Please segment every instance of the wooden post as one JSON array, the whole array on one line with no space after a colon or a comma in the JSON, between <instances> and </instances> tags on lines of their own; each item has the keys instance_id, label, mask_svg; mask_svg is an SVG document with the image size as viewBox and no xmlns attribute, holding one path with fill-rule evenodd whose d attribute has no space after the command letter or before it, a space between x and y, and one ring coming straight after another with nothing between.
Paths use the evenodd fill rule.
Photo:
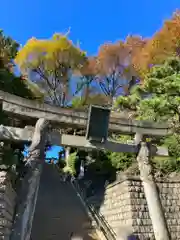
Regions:
<instances>
[{"instance_id":1,"label":"wooden post","mask_svg":"<svg viewBox=\"0 0 180 240\"><path fill-rule=\"evenodd\" d=\"M144 187L145 196L146 198L150 216L151 219L155 237L156 240L169 240L169 234L167 228L166 221L163 212L162 208L161 203L157 189L157 188L154 177L152 172L152 168L150 160L151 155L150 152L150 148L146 142L141 142L140 145L140 149L137 158L138 163L140 172L140 177L142 181L142 183Z\"/></svg>"}]
</instances>

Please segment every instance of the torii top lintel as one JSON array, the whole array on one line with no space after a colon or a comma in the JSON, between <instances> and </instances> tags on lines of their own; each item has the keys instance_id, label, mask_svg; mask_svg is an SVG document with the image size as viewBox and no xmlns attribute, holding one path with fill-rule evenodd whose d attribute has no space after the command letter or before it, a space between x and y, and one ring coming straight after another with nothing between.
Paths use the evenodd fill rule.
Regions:
<instances>
[{"instance_id":1,"label":"torii top lintel","mask_svg":"<svg viewBox=\"0 0 180 240\"><path fill-rule=\"evenodd\" d=\"M34 118L38 119L39 118L45 118L59 125L65 125L69 127L86 128L88 116L88 111L77 110L69 108L64 108L58 107L32 100L28 100L8 93L6 92L0 91L0 97L2 104L2 110L11 115L14 114L20 117ZM171 131L166 123L158 123L154 122L138 121L128 117L126 113L121 113L112 111L110 116L109 127L110 132L127 134L138 133L142 134L158 136L162 136L167 135L171 133Z\"/></svg>"}]
</instances>

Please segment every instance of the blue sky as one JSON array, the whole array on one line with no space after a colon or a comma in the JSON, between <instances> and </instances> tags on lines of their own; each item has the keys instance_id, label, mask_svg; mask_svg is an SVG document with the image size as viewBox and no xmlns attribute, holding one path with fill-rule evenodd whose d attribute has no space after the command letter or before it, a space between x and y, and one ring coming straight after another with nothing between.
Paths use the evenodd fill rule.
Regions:
<instances>
[{"instance_id":1,"label":"blue sky","mask_svg":"<svg viewBox=\"0 0 180 240\"><path fill-rule=\"evenodd\" d=\"M50 150L46 152L46 158L58 158L59 157L58 153L62 150L62 147L58 146L52 146ZM27 155L28 149L25 145L24 153L25 157Z\"/></svg>"},{"instance_id":2,"label":"blue sky","mask_svg":"<svg viewBox=\"0 0 180 240\"><path fill-rule=\"evenodd\" d=\"M32 36L39 38L48 38L55 32L66 32L70 26L71 28L71 39L75 41L79 40L83 49L87 50L89 54L96 54L99 45L106 41L114 41L125 38L126 34L140 34L144 36L150 36L162 26L163 19L170 17L173 11L178 8L180 9L180 0L128 0L125 1L119 0L104 1L100 0L64 0L66 1L54 0L47 1L41 0L33 0L29 1L25 0L5 0L1 2L1 9L0 28L4 29L6 33L10 35L23 45Z\"/></svg>"},{"instance_id":3,"label":"blue sky","mask_svg":"<svg viewBox=\"0 0 180 240\"><path fill-rule=\"evenodd\" d=\"M176 9L180 8L180 0L125 0L127 1L117 0L106 1L98 0L67 0L63 1L57 0L46 1L42 0L33 0L29 1L25 0L1 0L1 8L0 27L9 35L23 45L30 37L45 38L50 38L54 32L66 32L70 27L71 29L70 37L75 43L78 39L81 44L81 48L88 52L89 55L96 54L99 46L105 42L110 41L114 42L119 39L123 39L129 34L138 34L144 37L150 37L161 27L164 19L169 18ZM49 154L52 156L56 156L59 150L56 146Z\"/></svg>"}]
</instances>

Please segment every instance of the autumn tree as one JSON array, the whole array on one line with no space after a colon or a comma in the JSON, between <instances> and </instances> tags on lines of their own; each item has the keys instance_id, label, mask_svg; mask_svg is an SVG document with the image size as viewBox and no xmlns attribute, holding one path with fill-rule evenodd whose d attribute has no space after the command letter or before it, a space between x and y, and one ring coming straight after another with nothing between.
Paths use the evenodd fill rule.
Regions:
<instances>
[{"instance_id":1,"label":"autumn tree","mask_svg":"<svg viewBox=\"0 0 180 240\"><path fill-rule=\"evenodd\" d=\"M128 95L132 86L136 84L136 83L139 78L138 73L134 66L134 59L137 55L139 51L143 48L147 41L147 40L139 36L130 35L123 41L119 41L115 43L110 43L102 45L99 50L97 58L97 76L96 78L99 84L102 91L109 99L110 103L112 103L113 99L122 94Z\"/></svg>"},{"instance_id":2,"label":"autumn tree","mask_svg":"<svg viewBox=\"0 0 180 240\"><path fill-rule=\"evenodd\" d=\"M97 74L96 78L99 85L102 91L109 99L109 104L111 105L113 100L122 90L124 84L123 82L124 76L128 71L129 63L128 65L129 58L128 60L129 54L128 49L124 46L123 42L117 42L119 43L111 44L105 44L101 46L100 46L97 58Z\"/></svg>"},{"instance_id":3,"label":"autumn tree","mask_svg":"<svg viewBox=\"0 0 180 240\"><path fill-rule=\"evenodd\" d=\"M131 89L139 80L138 72L134 69L133 61L136 57L139 52L144 46L146 44L147 40L139 36L130 35L123 41L119 41L115 43L110 43L102 45L99 50L97 57L89 57L81 69L79 79L76 90L77 97L73 100L73 106L78 106L87 105L91 103L101 105L107 105L112 104L113 99L122 94L128 95ZM79 97L79 92L81 93Z\"/></svg>"},{"instance_id":4,"label":"autumn tree","mask_svg":"<svg viewBox=\"0 0 180 240\"><path fill-rule=\"evenodd\" d=\"M129 63L131 71L129 71L129 77L128 75L129 80L125 86L125 91L126 95L129 95L130 93L131 88L137 83L137 80L139 80L142 82L141 76L137 65L137 60L139 60L139 54L143 49L146 45L148 41L148 39L144 39L140 36L136 35L130 35L125 39L124 44L129 51Z\"/></svg>"},{"instance_id":5,"label":"autumn tree","mask_svg":"<svg viewBox=\"0 0 180 240\"><path fill-rule=\"evenodd\" d=\"M97 73L97 57L88 57L81 68L80 68L78 72L76 72L76 76L78 79L77 84L75 89L74 98L72 101L72 106L80 108L81 107L87 107L91 104L98 105L107 105L108 101L108 99L104 94L100 92L99 86L96 81Z\"/></svg>"},{"instance_id":6,"label":"autumn tree","mask_svg":"<svg viewBox=\"0 0 180 240\"><path fill-rule=\"evenodd\" d=\"M169 58L168 57L180 55L180 11L176 11L173 15L171 19L166 20L160 30L156 32L152 38L148 39L146 43L138 54L136 54L133 60L133 64L139 74L143 78L145 75L153 65L157 65L163 63L165 59Z\"/></svg>"},{"instance_id":7,"label":"autumn tree","mask_svg":"<svg viewBox=\"0 0 180 240\"><path fill-rule=\"evenodd\" d=\"M89 57L84 63L82 67L83 68L80 68L78 73L76 74L79 78L79 80L77 83L76 89L75 91L75 95L81 92L81 93L83 97L84 102L86 102L88 98L92 91L91 91L93 87L92 84L96 75L96 57Z\"/></svg>"},{"instance_id":8,"label":"autumn tree","mask_svg":"<svg viewBox=\"0 0 180 240\"><path fill-rule=\"evenodd\" d=\"M73 71L77 69L81 68L83 63L86 58L84 52L77 47L68 39L66 35L54 34L51 39L45 40L40 40L33 38L29 40L26 44L18 53L15 59L15 61L18 65L23 73L28 74L32 80L38 84L43 90L47 96L47 100L51 101L54 104L64 106L70 101L69 97L70 81L70 77Z\"/></svg>"}]
</instances>

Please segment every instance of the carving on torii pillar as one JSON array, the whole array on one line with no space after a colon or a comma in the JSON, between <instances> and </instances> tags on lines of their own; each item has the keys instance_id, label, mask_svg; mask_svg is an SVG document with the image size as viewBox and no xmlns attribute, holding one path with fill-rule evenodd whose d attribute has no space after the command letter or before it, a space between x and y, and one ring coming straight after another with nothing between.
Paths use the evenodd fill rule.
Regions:
<instances>
[{"instance_id":1,"label":"carving on torii pillar","mask_svg":"<svg viewBox=\"0 0 180 240\"><path fill-rule=\"evenodd\" d=\"M44 158L45 145L48 137L47 132L49 124L49 121L43 118L42 118L37 121L32 139L32 142L28 150L29 152L27 158L26 156L27 163L26 161L26 165L32 165L41 163Z\"/></svg>"},{"instance_id":2,"label":"carving on torii pillar","mask_svg":"<svg viewBox=\"0 0 180 240\"><path fill-rule=\"evenodd\" d=\"M148 143L144 142L140 142L139 150L137 158L137 160L140 172L140 176L142 181L150 181L154 180L152 169L152 167L150 161L150 147L149 149Z\"/></svg>"}]
</instances>

